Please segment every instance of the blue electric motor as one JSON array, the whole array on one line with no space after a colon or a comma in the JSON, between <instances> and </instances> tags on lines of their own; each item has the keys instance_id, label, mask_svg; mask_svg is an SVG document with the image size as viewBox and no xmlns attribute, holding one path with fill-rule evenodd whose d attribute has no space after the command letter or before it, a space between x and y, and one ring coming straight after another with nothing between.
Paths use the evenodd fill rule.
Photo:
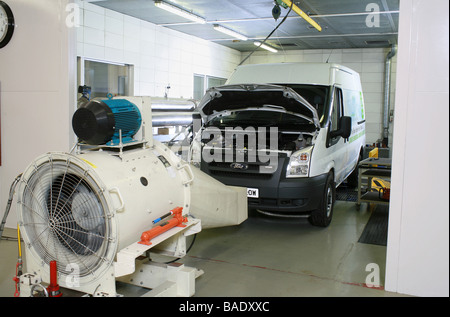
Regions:
<instances>
[{"instance_id":1,"label":"blue electric motor","mask_svg":"<svg viewBox=\"0 0 450 317\"><path fill-rule=\"evenodd\" d=\"M72 125L75 133L81 141L91 145L100 145L104 144L111 145L118 145L120 141L120 132L121 130L123 144L133 142L133 136L139 131L142 121L141 114L137 106L125 99L114 99L111 98L103 100L92 100L76 111L72 119Z\"/></svg>"}]
</instances>

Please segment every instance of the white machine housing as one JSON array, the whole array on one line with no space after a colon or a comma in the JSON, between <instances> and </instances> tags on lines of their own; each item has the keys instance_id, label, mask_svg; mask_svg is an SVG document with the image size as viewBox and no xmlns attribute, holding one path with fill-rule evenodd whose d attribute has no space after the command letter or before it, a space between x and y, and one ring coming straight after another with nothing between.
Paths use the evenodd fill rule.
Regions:
<instances>
[{"instance_id":1,"label":"white machine housing","mask_svg":"<svg viewBox=\"0 0 450 317\"><path fill-rule=\"evenodd\" d=\"M32 280L49 283L49 262L56 259L58 270L58 282L60 286L96 296L117 296L116 282L119 278L126 282L135 281L138 285L153 289L147 295L193 296L195 289L195 279L203 272L180 265L164 265L136 259L151 251L178 258L186 255L186 237L199 232L204 228L209 228L239 224L247 218L247 205L245 189L224 185L179 158L169 148L152 138L152 102L163 102L170 103L170 99L146 97L123 97L138 106L142 115L142 126L135 136L135 142L110 146L93 146L77 145L75 154L54 152L42 155L32 162L24 172L18 186L18 217L26 254L26 273L21 279L24 295L28 295ZM154 238L149 246L138 243L142 233L157 225L151 222L177 207L183 207L183 215L187 220L183 227L175 227Z\"/></svg>"}]
</instances>

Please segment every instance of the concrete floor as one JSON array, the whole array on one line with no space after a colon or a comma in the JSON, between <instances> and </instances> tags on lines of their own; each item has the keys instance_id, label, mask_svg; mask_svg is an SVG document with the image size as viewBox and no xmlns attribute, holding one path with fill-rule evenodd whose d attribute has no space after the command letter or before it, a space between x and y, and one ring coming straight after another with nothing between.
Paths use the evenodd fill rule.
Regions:
<instances>
[{"instance_id":1,"label":"concrete floor","mask_svg":"<svg viewBox=\"0 0 450 317\"><path fill-rule=\"evenodd\" d=\"M342 297L351 296L380 297L403 296L402 294L392 293L383 290L386 258L386 247L359 243L358 240L369 218L371 212L369 206L364 203L358 212L353 202L336 201L333 221L328 228L320 228L311 226L306 219L292 219L268 217L251 210L249 214L249 219L239 226L204 230L198 234L195 242L189 253L180 261L188 266L203 270L205 273L196 280L196 297L323 297ZM14 286L13 279L17 254L17 242L1 240L0 245L0 297L13 296ZM381 287L377 289L367 287L365 283L367 275L366 266L371 263L379 265ZM15 236L15 230L6 229L3 236Z\"/></svg>"}]
</instances>

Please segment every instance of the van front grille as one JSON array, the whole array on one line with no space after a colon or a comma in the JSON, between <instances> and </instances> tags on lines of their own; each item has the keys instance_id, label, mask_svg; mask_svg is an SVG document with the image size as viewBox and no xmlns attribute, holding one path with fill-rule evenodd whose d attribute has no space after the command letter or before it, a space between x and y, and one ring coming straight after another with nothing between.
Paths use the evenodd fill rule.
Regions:
<instances>
[{"instance_id":1,"label":"van front grille","mask_svg":"<svg viewBox=\"0 0 450 317\"><path fill-rule=\"evenodd\" d=\"M259 172L249 173L239 172L231 170L227 171L210 169L210 171L211 175L215 176L230 177L240 177L251 178L266 179L270 179L272 176L272 174L264 173L257 173Z\"/></svg>"}]
</instances>

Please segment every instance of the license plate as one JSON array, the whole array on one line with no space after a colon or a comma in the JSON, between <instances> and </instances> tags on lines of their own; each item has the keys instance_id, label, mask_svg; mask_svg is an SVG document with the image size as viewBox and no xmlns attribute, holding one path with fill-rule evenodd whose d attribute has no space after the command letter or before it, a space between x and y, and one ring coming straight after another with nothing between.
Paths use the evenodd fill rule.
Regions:
<instances>
[{"instance_id":1,"label":"license plate","mask_svg":"<svg viewBox=\"0 0 450 317\"><path fill-rule=\"evenodd\" d=\"M247 197L250 198L259 198L259 190L256 188L247 188Z\"/></svg>"}]
</instances>

